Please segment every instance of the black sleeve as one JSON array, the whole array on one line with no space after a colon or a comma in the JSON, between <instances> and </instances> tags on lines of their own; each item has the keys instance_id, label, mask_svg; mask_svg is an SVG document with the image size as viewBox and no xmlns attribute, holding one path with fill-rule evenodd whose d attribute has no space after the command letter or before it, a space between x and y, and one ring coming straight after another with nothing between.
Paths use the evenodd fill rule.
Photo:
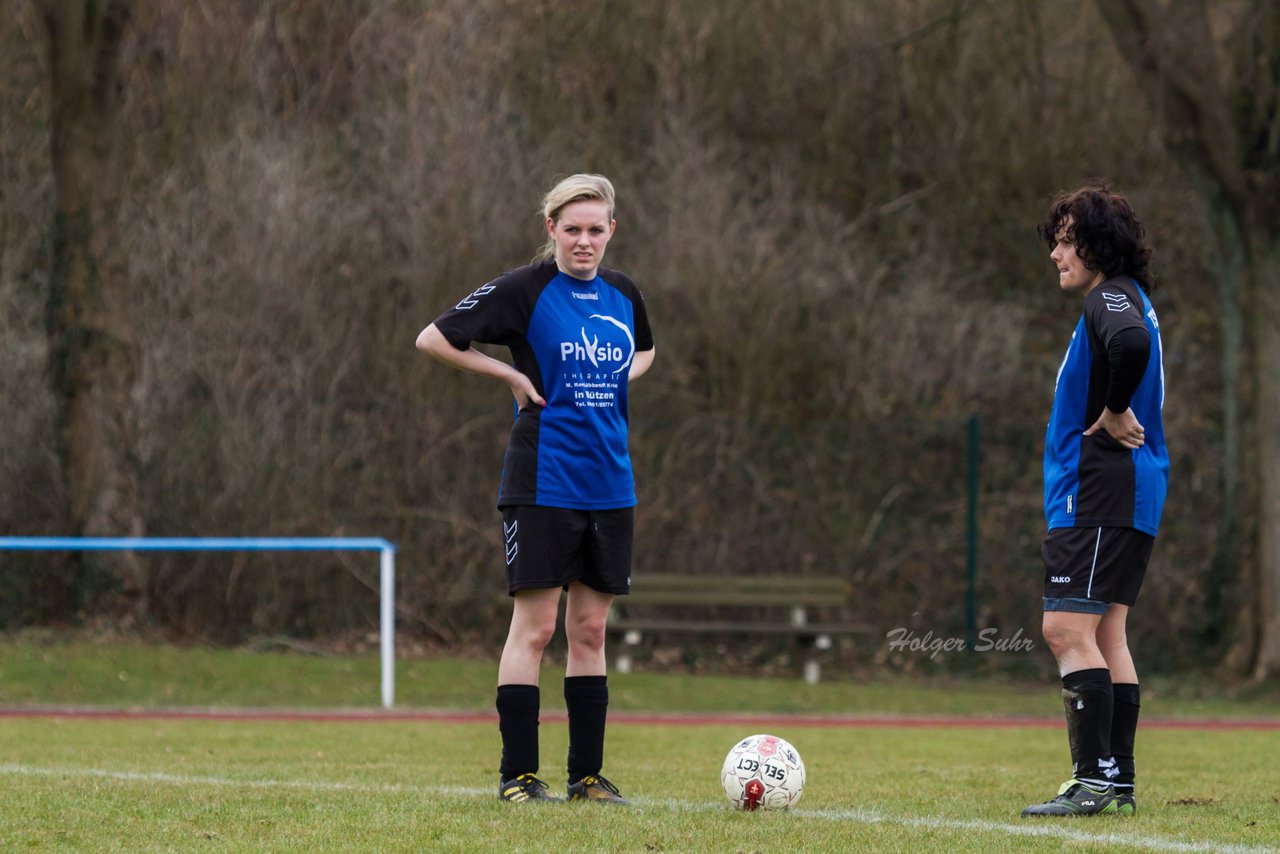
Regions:
<instances>
[{"instance_id":1,"label":"black sleeve","mask_svg":"<svg viewBox=\"0 0 1280 854\"><path fill-rule=\"evenodd\" d=\"M1145 371L1150 352L1150 338L1142 311L1143 302L1134 283L1130 280L1118 277L1103 281L1086 296L1084 310L1086 325L1092 341L1105 355L1109 379L1105 400L1106 408L1117 413L1125 411Z\"/></svg>"},{"instance_id":2,"label":"black sleeve","mask_svg":"<svg viewBox=\"0 0 1280 854\"><path fill-rule=\"evenodd\" d=\"M1085 299L1084 313L1090 336L1105 350L1109 349L1112 337L1120 331L1131 328L1146 328L1142 309L1143 301L1135 292L1136 286L1129 283L1122 283L1120 279L1110 279L1098 285Z\"/></svg>"},{"instance_id":3,"label":"black sleeve","mask_svg":"<svg viewBox=\"0 0 1280 854\"><path fill-rule=\"evenodd\" d=\"M642 293L629 276L614 269L600 268L599 273L604 280L624 293L632 301L635 342L636 351L646 351L654 348L654 343L644 298Z\"/></svg>"},{"instance_id":4,"label":"black sleeve","mask_svg":"<svg viewBox=\"0 0 1280 854\"><path fill-rule=\"evenodd\" d=\"M633 299L634 321L637 351L647 351L654 349L654 343L652 333L647 315L647 308L642 294L637 287Z\"/></svg>"},{"instance_id":5,"label":"black sleeve","mask_svg":"<svg viewBox=\"0 0 1280 854\"><path fill-rule=\"evenodd\" d=\"M1150 355L1150 336L1145 326L1125 328L1113 334L1107 346L1110 379L1105 404L1108 409L1115 413L1121 413L1128 409L1133 395L1145 373Z\"/></svg>"},{"instance_id":6,"label":"black sleeve","mask_svg":"<svg viewBox=\"0 0 1280 854\"><path fill-rule=\"evenodd\" d=\"M471 342L507 345L526 334L537 291L537 278L527 266L506 273L478 288L436 319L434 323L453 347L462 350L469 349Z\"/></svg>"}]
</instances>

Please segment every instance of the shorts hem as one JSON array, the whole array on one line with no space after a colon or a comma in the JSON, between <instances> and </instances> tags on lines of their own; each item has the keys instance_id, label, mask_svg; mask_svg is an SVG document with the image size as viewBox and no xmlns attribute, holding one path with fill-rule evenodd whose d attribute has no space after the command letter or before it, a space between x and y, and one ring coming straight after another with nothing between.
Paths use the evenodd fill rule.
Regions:
<instances>
[{"instance_id":1,"label":"shorts hem","mask_svg":"<svg viewBox=\"0 0 1280 854\"><path fill-rule=\"evenodd\" d=\"M514 585L508 584L508 596L512 597L518 592L524 590L537 590L564 587L565 583L558 580L547 580L525 581L523 580Z\"/></svg>"},{"instance_id":2,"label":"shorts hem","mask_svg":"<svg viewBox=\"0 0 1280 854\"><path fill-rule=\"evenodd\" d=\"M1104 615L1109 608L1111 603L1082 598L1060 597L1054 597L1044 596L1043 601L1043 611L1048 612L1059 612L1082 613L1100 615Z\"/></svg>"},{"instance_id":3,"label":"shorts hem","mask_svg":"<svg viewBox=\"0 0 1280 854\"><path fill-rule=\"evenodd\" d=\"M575 579L593 591L607 595L616 596L622 596L630 594L629 587L620 590L603 588L592 584L583 578Z\"/></svg>"},{"instance_id":4,"label":"shorts hem","mask_svg":"<svg viewBox=\"0 0 1280 854\"><path fill-rule=\"evenodd\" d=\"M555 581L541 582L523 582L515 586L508 586L508 596L513 597L518 592L525 590L533 590L550 589L558 587L567 591L569 586L575 582L580 582L586 587L602 594L614 596L624 596L629 594L629 588L617 590L598 587L581 578L577 578L562 582Z\"/></svg>"}]
</instances>

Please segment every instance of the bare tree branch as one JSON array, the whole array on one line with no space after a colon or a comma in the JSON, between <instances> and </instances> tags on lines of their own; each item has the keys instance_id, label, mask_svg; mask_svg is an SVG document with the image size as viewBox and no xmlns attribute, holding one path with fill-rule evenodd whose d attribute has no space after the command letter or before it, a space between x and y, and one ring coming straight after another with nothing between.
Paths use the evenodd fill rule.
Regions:
<instances>
[{"instance_id":1,"label":"bare tree branch","mask_svg":"<svg viewBox=\"0 0 1280 854\"><path fill-rule=\"evenodd\" d=\"M1242 165L1243 145L1229 108L1231 95L1220 78L1221 65L1209 35L1209 18L1204 0L1182 0L1166 5L1153 0L1099 0L1097 6L1120 52L1157 112L1165 117L1167 146L1195 168L1236 211L1243 209L1249 191ZM1194 37L1176 38L1181 34L1194 34Z\"/></svg>"}]
</instances>

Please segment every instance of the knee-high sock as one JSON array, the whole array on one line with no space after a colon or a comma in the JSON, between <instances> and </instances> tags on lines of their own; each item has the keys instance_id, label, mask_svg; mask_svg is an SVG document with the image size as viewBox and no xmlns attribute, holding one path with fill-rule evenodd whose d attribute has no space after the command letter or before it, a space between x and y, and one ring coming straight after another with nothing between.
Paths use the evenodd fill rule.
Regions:
<instances>
[{"instance_id":1,"label":"knee-high sock","mask_svg":"<svg viewBox=\"0 0 1280 854\"><path fill-rule=\"evenodd\" d=\"M1100 785L1110 784L1116 775L1115 762L1111 757L1110 743L1113 706L1112 684L1109 669L1096 668L1073 672L1062 677L1062 691L1075 779Z\"/></svg>"},{"instance_id":2,"label":"knee-high sock","mask_svg":"<svg viewBox=\"0 0 1280 854\"><path fill-rule=\"evenodd\" d=\"M1117 789L1126 792L1131 792L1134 787L1136 770L1134 756L1134 749L1140 706L1140 692L1138 684L1128 683L1113 684L1113 694L1114 700L1110 740L1111 753L1116 761L1118 774L1114 782Z\"/></svg>"},{"instance_id":3,"label":"knee-high sock","mask_svg":"<svg viewBox=\"0 0 1280 854\"><path fill-rule=\"evenodd\" d=\"M575 783L585 776L599 774L603 763L603 749L608 699L607 676L588 676L566 677L564 681L564 693L568 715L569 730L568 783Z\"/></svg>"},{"instance_id":4,"label":"knee-high sock","mask_svg":"<svg viewBox=\"0 0 1280 854\"><path fill-rule=\"evenodd\" d=\"M538 727L540 704L540 691L538 686L521 684L498 685L496 704L503 747L500 771L502 780L509 780L523 773L537 773L539 764Z\"/></svg>"}]
</instances>

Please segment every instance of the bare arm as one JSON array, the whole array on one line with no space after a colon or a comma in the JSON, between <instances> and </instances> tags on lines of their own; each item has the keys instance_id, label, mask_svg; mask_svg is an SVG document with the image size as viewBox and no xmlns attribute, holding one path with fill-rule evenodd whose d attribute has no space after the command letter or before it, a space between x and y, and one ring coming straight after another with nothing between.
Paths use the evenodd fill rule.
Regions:
<instances>
[{"instance_id":1,"label":"bare arm","mask_svg":"<svg viewBox=\"0 0 1280 854\"><path fill-rule=\"evenodd\" d=\"M654 361L655 353L655 348L644 351L639 351L635 353L628 375L628 382L632 381L638 378L648 371Z\"/></svg>"},{"instance_id":2,"label":"bare arm","mask_svg":"<svg viewBox=\"0 0 1280 854\"><path fill-rule=\"evenodd\" d=\"M452 345L433 323L424 329L417 337L416 345L418 349L439 360L462 370L500 379L510 387L519 407L523 408L532 402L545 407L545 400L539 395L530 379L514 367L474 349L460 350Z\"/></svg>"}]
</instances>

